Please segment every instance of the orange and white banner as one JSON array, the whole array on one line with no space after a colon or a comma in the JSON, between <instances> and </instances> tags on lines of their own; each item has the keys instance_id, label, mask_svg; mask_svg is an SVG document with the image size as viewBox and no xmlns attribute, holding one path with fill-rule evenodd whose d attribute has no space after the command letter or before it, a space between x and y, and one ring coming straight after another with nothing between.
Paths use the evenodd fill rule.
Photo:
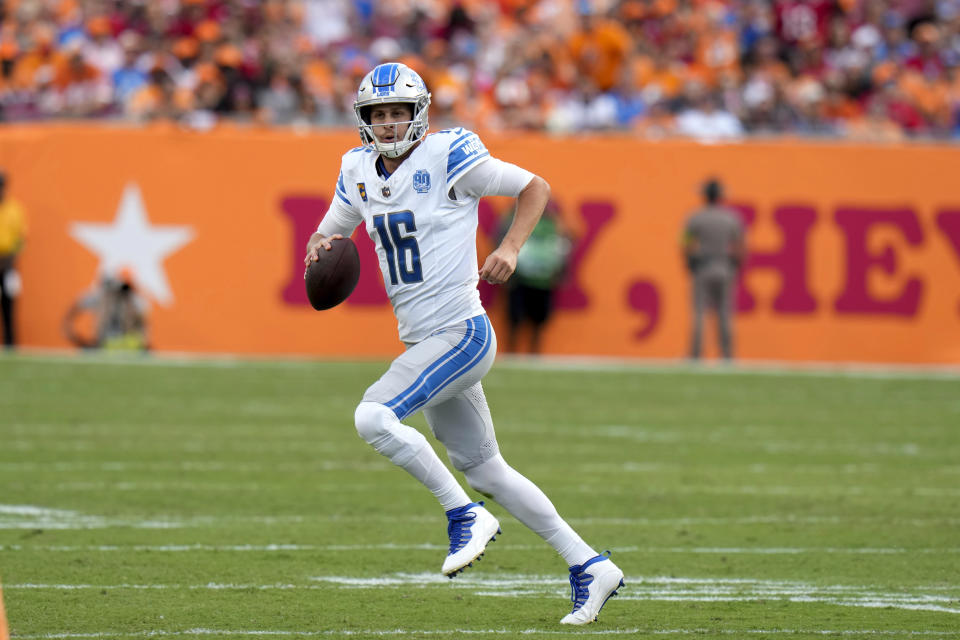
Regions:
<instances>
[{"instance_id":1,"label":"orange and white banner","mask_svg":"<svg viewBox=\"0 0 960 640\"><path fill-rule=\"evenodd\" d=\"M690 326L690 288L678 245L685 218L699 203L699 184L708 176L718 176L749 225L749 256L742 278L736 322L737 356L756 359L960 364L960 148L917 145L886 146L793 142L700 145L692 142L644 142L627 138L571 138L483 135L492 154L545 176L576 240L568 277L558 295L558 309L543 342L547 353L669 358L687 354ZM151 303L151 342L157 350L329 356L391 355L400 352L395 323L381 286L370 239L357 237L363 258L362 280L348 302L328 312L314 312L307 302L302 281L304 244L333 196L341 153L359 142L354 132L299 134L285 131L223 130L201 133L165 128L128 130L90 126L0 127L0 165L8 171L11 194L26 206L31 233L20 262L24 285L18 308L21 344L66 347L61 326L66 309L105 271L128 268ZM509 202L493 199L481 203L480 252L488 251ZM503 292L483 284L480 290L503 339Z\"/></svg>"}]
</instances>

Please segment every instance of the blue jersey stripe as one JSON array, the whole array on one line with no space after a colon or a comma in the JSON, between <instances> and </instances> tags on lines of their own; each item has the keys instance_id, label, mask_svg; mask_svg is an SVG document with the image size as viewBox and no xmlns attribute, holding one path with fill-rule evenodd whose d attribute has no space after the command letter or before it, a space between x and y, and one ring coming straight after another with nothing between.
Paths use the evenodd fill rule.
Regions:
<instances>
[{"instance_id":1,"label":"blue jersey stripe","mask_svg":"<svg viewBox=\"0 0 960 640\"><path fill-rule=\"evenodd\" d=\"M353 205L346 196L346 192L343 179L342 172L338 178L336 189L336 195L342 199L345 203L351 206Z\"/></svg>"},{"instance_id":2,"label":"blue jersey stripe","mask_svg":"<svg viewBox=\"0 0 960 640\"><path fill-rule=\"evenodd\" d=\"M462 135L449 145L449 149L453 150L456 146L470 136L475 134L472 132L468 131Z\"/></svg>"},{"instance_id":3,"label":"blue jersey stripe","mask_svg":"<svg viewBox=\"0 0 960 640\"><path fill-rule=\"evenodd\" d=\"M485 315L480 318L475 318L477 331L473 341L478 342L482 345L478 353L475 348L474 353L470 360L464 364L457 370L452 373L431 392L424 398L408 409L407 416L423 407L427 402L438 394L442 390L456 379L465 373L477 363L480 362L489 350L490 345L489 334L489 321Z\"/></svg>"},{"instance_id":4,"label":"blue jersey stripe","mask_svg":"<svg viewBox=\"0 0 960 640\"><path fill-rule=\"evenodd\" d=\"M432 389L425 394L421 393L410 398L412 405L408 403L404 415L408 416L421 408L447 386L465 373L484 357L489 349L488 328L490 323L485 316L471 319L475 331L468 346L467 352L446 367L436 372L434 377L438 378L447 372L447 377L438 383L434 383Z\"/></svg>"},{"instance_id":5,"label":"blue jersey stripe","mask_svg":"<svg viewBox=\"0 0 960 640\"><path fill-rule=\"evenodd\" d=\"M478 155L472 157L466 162L462 164L447 176L448 181L461 172L467 168L471 166L481 159L489 156L490 155L488 151L484 151L484 152Z\"/></svg>"},{"instance_id":6,"label":"blue jersey stripe","mask_svg":"<svg viewBox=\"0 0 960 640\"><path fill-rule=\"evenodd\" d=\"M481 360L489 350L489 321L485 315L467 320L467 332L459 344L433 363L406 389L386 404L402 420L420 408L447 386Z\"/></svg>"},{"instance_id":7,"label":"blue jersey stripe","mask_svg":"<svg viewBox=\"0 0 960 640\"><path fill-rule=\"evenodd\" d=\"M473 321L467 321L468 326L464 337L459 344L433 363L403 392L387 403L387 407L392 409L401 421L414 411L413 406L423 404L440 389L440 382L447 379L450 373L460 368L458 361L464 358L471 344L475 331Z\"/></svg>"},{"instance_id":8,"label":"blue jersey stripe","mask_svg":"<svg viewBox=\"0 0 960 640\"><path fill-rule=\"evenodd\" d=\"M469 141L476 140L479 144L481 149L484 148L477 137L469 132L460 138L452 144L450 146L448 154L447 169L448 175L456 166L470 156L471 152L464 150Z\"/></svg>"},{"instance_id":9,"label":"blue jersey stripe","mask_svg":"<svg viewBox=\"0 0 960 640\"><path fill-rule=\"evenodd\" d=\"M444 365L461 353L467 346L472 336L472 331L468 320L468 330L457 346L452 348L426 368L409 387L389 401L385 403L387 407L393 409L396 414L402 419L400 410L396 406L401 404L421 387L427 380L435 370Z\"/></svg>"}]
</instances>

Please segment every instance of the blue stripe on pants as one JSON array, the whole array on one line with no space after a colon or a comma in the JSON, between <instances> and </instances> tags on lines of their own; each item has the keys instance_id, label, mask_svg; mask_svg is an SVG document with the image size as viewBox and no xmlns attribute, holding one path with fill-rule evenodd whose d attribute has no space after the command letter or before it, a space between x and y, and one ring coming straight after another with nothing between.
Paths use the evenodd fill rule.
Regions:
<instances>
[{"instance_id":1,"label":"blue stripe on pants","mask_svg":"<svg viewBox=\"0 0 960 640\"><path fill-rule=\"evenodd\" d=\"M451 383L483 359L489 350L489 319L484 315L466 320L467 331L457 346L451 349L427 367L408 388L386 403L387 407L394 411L398 418L402 420L419 409Z\"/></svg>"}]
</instances>

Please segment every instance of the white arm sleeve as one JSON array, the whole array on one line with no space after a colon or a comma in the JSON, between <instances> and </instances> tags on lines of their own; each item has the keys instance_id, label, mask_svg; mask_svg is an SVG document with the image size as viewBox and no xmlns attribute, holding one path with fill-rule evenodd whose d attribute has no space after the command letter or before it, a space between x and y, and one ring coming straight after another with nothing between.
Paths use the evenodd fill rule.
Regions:
<instances>
[{"instance_id":1,"label":"white arm sleeve","mask_svg":"<svg viewBox=\"0 0 960 640\"><path fill-rule=\"evenodd\" d=\"M494 195L516 197L531 181L535 177L533 173L513 164L491 157L472 167L455 182L455 190L458 196L465 195L476 197L490 196Z\"/></svg>"},{"instance_id":2,"label":"white arm sleeve","mask_svg":"<svg viewBox=\"0 0 960 640\"><path fill-rule=\"evenodd\" d=\"M362 215L343 203L339 198L335 197L323 218L317 228L317 232L324 236L328 237L336 234L340 234L345 237L350 237L354 230L362 221Z\"/></svg>"}]
</instances>

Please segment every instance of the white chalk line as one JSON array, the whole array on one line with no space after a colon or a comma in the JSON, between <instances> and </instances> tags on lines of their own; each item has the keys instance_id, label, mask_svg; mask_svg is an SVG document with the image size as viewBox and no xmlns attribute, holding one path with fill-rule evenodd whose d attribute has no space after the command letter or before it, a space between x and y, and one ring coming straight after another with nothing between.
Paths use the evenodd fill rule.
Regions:
<instances>
[{"instance_id":1,"label":"white chalk line","mask_svg":"<svg viewBox=\"0 0 960 640\"><path fill-rule=\"evenodd\" d=\"M548 356L528 357L503 354L498 357L497 366L523 370L636 372L641 373L688 373L710 375L773 375L827 377L857 377L887 379L952 379L960 377L960 368L953 364L935 365L915 365L864 363L803 362L780 360L741 360L733 364L708 362L694 363L678 359L639 359L592 356ZM20 349L16 354L0 354L4 359L63 365L96 365L219 368L265 368L296 369L351 365L368 366L388 363L389 357L360 359L312 358L304 356L276 356L258 357L254 355L171 351L124 357L120 354L80 353L55 349L33 347Z\"/></svg>"},{"instance_id":2,"label":"white chalk line","mask_svg":"<svg viewBox=\"0 0 960 640\"><path fill-rule=\"evenodd\" d=\"M270 473L330 471L381 471L395 468L388 462L354 462L320 461L307 463L283 462L258 463L254 462L191 462L187 461L175 462L161 462L91 461L89 462L0 462L0 472L23 473L64 473L87 472L125 473L132 472L195 472L199 473L214 472L233 472L244 473L259 472Z\"/></svg>"},{"instance_id":3,"label":"white chalk line","mask_svg":"<svg viewBox=\"0 0 960 640\"><path fill-rule=\"evenodd\" d=\"M957 364L925 365L843 362L805 362L781 360L740 360L732 364L717 362L692 363L681 359L640 359L594 356L525 356L499 355L496 366L508 369L563 372L568 371L625 372L643 374L669 374L759 376L785 376L838 378L948 380L960 379L960 368ZM384 354L383 358L322 359L288 355L263 357L237 354L186 352L155 352L144 356L124 357L120 354L95 353L83 354L55 349L34 347L22 348L14 354L0 354L0 360L20 361L57 365L155 366L159 367L232 368L312 369L330 366L373 366L386 364L393 355Z\"/></svg>"},{"instance_id":4,"label":"white chalk line","mask_svg":"<svg viewBox=\"0 0 960 640\"><path fill-rule=\"evenodd\" d=\"M684 445L693 450L720 446L775 455L788 454L818 455L825 454L843 454L850 457L874 459L879 456L931 461L930 471L939 472L941 468L957 474L959 468L952 464L942 464L942 460L955 460L960 449L948 446L930 447L908 442L847 442L803 439L795 440L772 439L738 431L719 435L715 432L692 431L671 434L666 428L651 428L640 425L598 425L591 430L591 437L650 444ZM225 444L214 438L179 443L181 450L191 453L206 454L211 452L240 454L255 453L287 454L306 450L325 451L334 458L338 452L350 449L311 439L279 439L271 442L255 441L235 441ZM3 443L11 451L29 452L34 451L97 451L104 447L95 440L72 433L51 438L7 437ZM505 421L507 431L515 433L556 435L560 431L575 439L582 437L581 425L523 423L515 425ZM314 465L303 465L303 470L369 470L383 471L393 468L389 463L333 462L319 462ZM31 470L31 464L38 471L72 470L69 463L51 463L9 462L0 464L0 471L22 472ZM111 450L141 452L146 447L142 440L112 438L105 432L100 439L108 442ZM651 472L679 469L682 465L646 467L624 462L625 469L634 472ZM270 470L267 466L256 467L247 462L238 467L227 467L223 470ZM824 466L820 473L841 473L846 465ZM619 471L619 464L615 463L596 468L602 471ZM201 466L190 469L167 465L172 470L206 470ZM794 470L788 459L777 470ZM150 467L131 467L134 471ZM104 470L111 471L119 469L115 466ZM846 473L862 473L855 469ZM219 470L212 465L208 470Z\"/></svg>"},{"instance_id":5,"label":"white chalk line","mask_svg":"<svg viewBox=\"0 0 960 640\"><path fill-rule=\"evenodd\" d=\"M242 462L182 461L178 462L79 461L73 462L19 462L0 462L0 473L35 473L48 474L86 472L97 473L162 472L195 473L222 472L275 474L279 473L329 471L388 471L395 468L390 463L321 461L308 463L288 462L259 463L246 461ZM822 464L797 463L786 461L775 466L759 463L735 468L736 471L760 475L775 474L781 477L785 474L848 475L889 474L889 469L877 463ZM688 465L677 463L627 461L620 463L584 463L571 467L590 473L658 473L688 471ZM925 472L955 475L960 473L960 465L926 466ZM730 470L729 465L699 465L700 469Z\"/></svg>"},{"instance_id":6,"label":"white chalk line","mask_svg":"<svg viewBox=\"0 0 960 640\"><path fill-rule=\"evenodd\" d=\"M29 482L23 483L12 483L8 486L18 486L35 488L40 486L58 491L102 491L106 490L120 492L204 492L249 493L286 491L290 488L286 484L251 482L220 482L186 481L167 482L161 481L141 482L119 481L78 481L46 484ZM310 483L310 490L319 493L335 493L374 492L383 490L383 483ZM421 487L412 483L391 487L391 493L404 492L417 492L422 491Z\"/></svg>"},{"instance_id":7,"label":"white chalk line","mask_svg":"<svg viewBox=\"0 0 960 640\"><path fill-rule=\"evenodd\" d=\"M108 528L169 529L217 527L227 524L255 524L264 526L300 524L354 522L377 523L434 523L443 521L442 515L408 515L400 516L368 514L360 515L338 514L295 514L283 516L245 515L199 515L185 518L171 515L108 517L42 506L0 504L0 530L16 529L83 530ZM960 517L914 518L815 516L772 515L768 516L669 518L620 517L571 517L566 520L573 525L600 526L720 526L743 525L840 525L863 524L904 525L922 528L934 526L960 526Z\"/></svg>"},{"instance_id":8,"label":"white chalk line","mask_svg":"<svg viewBox=\"0 0 960 640\"><path fill-rule=\"evenodd\" d=\"M874 440L870 442L847 442L840 440L829 440L804 438L790 439L775 439L768 436L776 429L763 425L746 425L735 427L715 428L707 432L697 431L687 431L679 433L665 425L636 424L621 424L595 425L591 430L591 436L633 441L646 444L662 444L687 445L693 447L730 446L735 445L738 450L757 450L772 454L796 453L809 454L837 454L873 458L877 456L905 457L915 459L934 457L952 460L959 449L955 447L931 447L909 442ZM527 423L511 424L509 428L514 431L530 433L556 434L559 429L574 434L582 430L579 424ZM943 432L948 433L946 423Z\"/></svg>"},{"instance_id":9,"label":"white chalk line","mask_svg":"<svg viewBox=\"0 0 960 640\"><path fill-rule=\"evenodd\" d=\"M433 543L380 543L376 544L333 544L323 545L301 544L246 544L224 545L195 544L153 545L0 545L0 551L55 552L81 553L96 552L152 552L171 553L194 552L326 552L367 551L445 551L449 546ZM894 547L873 548L811 547L689 547L623 546L610 548L616 553L665 554L746 555L799 555L803 554L880 555L923 554L960 554L960 547L920 548ZM543 545L521 545L497 544L497 551L536 551L544 549Z\"/></svg>"},{"instance_id":10,"label":"white chalk line","mask_svg":"<svg viewBox=\"0 0 960 640\"><path fill-rule=\"evenodd\" d=\"M918 587L918 591L947 591L947 593L887 592L873 586L833 585L822 586L793 581L776 581L770 580L681 578L656 576L628 579L628 585L618 597L623 600L687 602L749 602L761 599L803 603L811 602L843 606L872 608L885 607L956 614L960 614L960 586L949 589ZM561 597L569 592L568 587L554 577L513 575L475 575L462 580L456 587L473 590L474 595L500 597L541 597L547 595ZM412 574L397 573L387 577L361 578L346 576L319 576L314 579L349 589L364 588L417 588L429 585L444 584L445 577L430 573Z\"/></svg>"},{"instance_id":11,"label":"white chalk line","mask_svg":"<svg viewBox=\"0 0 960 640\"><path fill-rule=\"evenodd\" d=\"M903 487L866 486L847 484L795 485L677 485L612 486L602 483L555 487L552 492L594 493L642 495L652 494L689 495L821 496L868 496L877 495L901 497L960 497L960 488L954 487L919 486ZM20 482L21 487L43 486L60 491L88 491L105 490L129 492L164 492L168 491L187 492L273 492L286 490L288 485L277 481L263 482L214 482L198 480L158 481L99 481L43 482ZM367 491L383 485L372 483L314 483L309 488L318 492L343 492ZM415 483L403 483L391 489L411 492L422 490ZM367 471L387 471L384 467Z\"/></svg>"},{"instance_id":12,"label":"white chalk line","mask_svg":"<svg viewBox=\"0 0 960 640\"><path fill-rule=\"evenodd\" d=\"M758 600L800 603L812 603L861 608L890 608L941 613L960 614L960 587L922 586L911 590L887 591L877 586L853 585L818 585L794 581L738 579L681 578L657 576L648 577L638 576L632 579L628 576L628 585L618 596L620 600L683 602L754 602ZM477 574L452 581L438 573L397 573L376 577L340 576L316 576L311 584L261 584L211 583L190 585L168 584L114 584L110 585L78 584L16 583L4 585L8 591L30 590L79 591L141 590L242 591L356 589L408 589L449 588L469 591L478 596L520 598L554 597L563 598L569 594L569 588L564 579L558 576L503 574Z\"/></svg>"},{"instance_id":13,"label":"white chalk line","mask_svg":"<svg viewBox=\"0 0 960 640\"><path fill-rule=\"evenodd\" d=\"M647 494L716 495L806 496L812 495L859 496L868 495L938 497L960 497L960 488L924 487L897 488L865 487L852 485L807 487L791 486L728 486L718 485L657 487L612 487L604 485L602 491L607 494L620 494L641 495ZM128 492L243 492L247 493L274 492L287 489L287 485L252 482L239 483L194 481L190 482L131 482L127 481L109 482L85 482L58 483L44 485L59 491L89 491L106 490ZM310 485L310 489L319 492L366 492L382 486L374 484L351 485L318 483ZM568 492L594 494L598 491L598 485L580 485L573 487L554 488L553 493L564 493ZM419 486L410 483L392 488L391 491L418 492L422 490Z\"/></svg>"},{"instance_id":14,"label":"white chalk line","mask_svg":"<svg viewBox=\"0 0 960 640\"><path fill-rule=\"evenodd\" d=\"M960 632L921 630L890 630L854 629L838 630L808 629L719 629L697 628L686 629L632 628L594 630L579 628L575 630L539 629L532 628L524 629L373 629L365 630L335 629L311 631L215 629L204 628L185 630L151 630L135 632L53 633L41 634L15 634L11 637L23 640L56 640L128 637L181 637L204 636L302 637L399 636L515 636L519 635L586 636L652 635L659 636L702 636L719 635L730 636L751 635L762 636L799 635L904 637L960 637Z\"/></svg>"},{"instance_id":15,"label":"white chalk line","mask_svg":"<svg viewBox=\"0 0 960 640\"><path fill-rule=\"evenodd\" d=\"M736 427L717 427L707 430L686 430L679 432L667 425L655 425L640 422L632 424L593 425L590 432L591 437L650 444L685 446L692 450L717 447L734 448L739 451L757 451L773 455L788 454L818 455L823 454L843 454L851 457L874 459L879 456L904 457L912 460L929 459L938 461L931 465L931 471L941 459L950 461L946 466L955 468L953 462L960 451L957 447L938 447L922 446L914 442L883 441L859 442L803 438L792 439L770 438L771 434L776 431L775 427L760 425L744 425ZM511 422L505 420L506 429L512 432L548 436L555 439L558 432L578 439L582 434L582 424L527 421ZM949 436L947 423L941 428L944 435ZM786 460L784 468L789 469L791 464Z\"/></svg>"},{"instance_id":16,"label":"white chalk line","mask_svg":"<svg viewBox=\"0 0 960 640\"><path fill-rule=\"evenodd\" d=\"M784 376L838 378L856 378L886 380L911 379L952 380L960 377L960 368L956 364L936 365L907 365L860 363L805 362L774 360L740 360L734 363L716 362L691 363L685 360L655 359L635 359L583 356L543 356L535 357L513 356L500 356L497 366L520 370L551 371L588 371L618 373L715 375L728 376Z\"/></svg>"},{"instance_id":17,"label":"white chalk line","mask_svg":"<svg viewBox=\"0 0 960 640\"><path fill-rule=\"evenodd\" d=\"M334 453L339 450L315 439L239 440L230 441L217 436L212 436L204 439L191 441L185 440L178 441L176 454L183 452L190 454L212 455L235 454L274 454L279 455L300 454L305 451ZM157 441L148 441L132 438L121 438L114 434L106 433L98 439L68 436L64 435L54 440L38 438L8 438L4 440L5 450L24 452L86 452L99 453L107 448L112 452L123 451L138 453L146 452L153 453L158 445ZM349 470L363 466L349 463L340 467ZM387 464L382 467L390 468Z\"/></svg>"}]
</instances>

